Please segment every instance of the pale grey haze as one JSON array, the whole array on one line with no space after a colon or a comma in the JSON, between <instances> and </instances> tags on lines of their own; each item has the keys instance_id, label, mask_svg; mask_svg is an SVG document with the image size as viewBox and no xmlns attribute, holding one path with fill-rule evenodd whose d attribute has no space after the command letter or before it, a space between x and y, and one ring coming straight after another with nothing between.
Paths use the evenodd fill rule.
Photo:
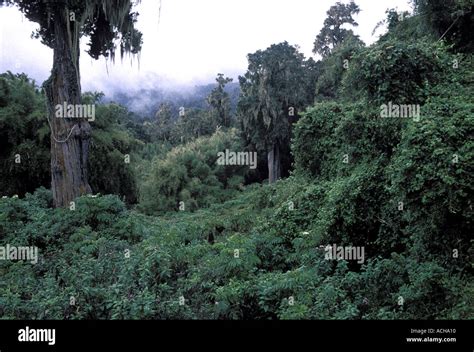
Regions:
<instances>
[{"instance_id":1,"label":"pale grey haze","mask_svg":"<svg viewBox=\"0 0 474 352\"><path fill-rule=\"evenodd\" d=\"M221 72L235 79L247 69L247 54L285 40L296 46L308 57L314 57L312 51L314 39L322 27L328 9L335 4L336 0L161 0L161 17L159 0L143 0L134 8L139 13L137 27L143 34L144 45L140 57L125 58L122 63L118 57L114 65L104 59L94 60L83 51L87 48L87 39L83 38L81 45L81 78L83 90L100 90L108 94L118 89L132 91L143 88L174 88L212 82L217 73ZM30 35L37 25L27 20L18 9L2 7L0 11L0 71L25 72L40 84L48 77L52 64L52 50L43 45L39 40L31 39ZM386 18L385 9L411 10L409 0L356 0L362 11L356 18L359 25L354 30L366 44L371 44L385 31L383 27L372 36L373 30L377 23Z\"/></svg>"}]
</instances>

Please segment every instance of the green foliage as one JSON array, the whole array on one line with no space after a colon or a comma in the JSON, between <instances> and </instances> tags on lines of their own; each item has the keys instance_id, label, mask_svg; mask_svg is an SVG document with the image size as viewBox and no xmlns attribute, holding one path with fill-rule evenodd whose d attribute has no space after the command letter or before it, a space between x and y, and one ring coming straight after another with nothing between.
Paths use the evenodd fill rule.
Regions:
<instances>
[{"instance_id":1,"label":"green foliage","mask_svg":"<svg viewBox=\"0 0 474 352\"><path fill-rule=\"evenodd\" d=\"M0 185L1 195L12 195L17 194L22 197L26 192L31 192L40 186L47 186L50 181L49 134L49 128L43 113L45 108L44 101L36 84L24 74L14 74L8 72L0 75Z\"/></svg>"},{"instance_id":2,"label":"green foliage","mask_svg":"<svg viewBox=\"0 0 474 352\"><path fill-rule=\"evenodd\" d=\"M162 103L159 108L155 116L156 120L156 123L152 125L158 131L154 132L154 133L158 139L166 141L170 139L170 136L173 125L173 118L170 104Z\"/></svg>"},{"instance_id":3,"label":"green foliage","mask_svg":"<svg viewBox=\"0 0 474 352\"><path fill-rule=\"evenodd\" d=\"M24 74L13 74L9 72L0 75L0 128L1 139L0 163L1 167L0 188L2 195L16 195L23 196L28 192L32 192L40 186L49 187L51 182L50 167L50 128L44 114L45 108L45 100L36 84ZM127 126L130 119L128 110L115 104L101 104L102 93L87 93L83 95L83 104L96 104L96 114L90 150L89 167L90 183L94 192L105 194L111 193L124 196L129 204L137 201L137 188L135 184L135 178L132 167L125 162L125 155L130 154L140 148L140 143Z\"/></svg>"},{"instance_id":4,"label":"green foliage","mask_svg":"<svg viewBox=\"0 0 474 352\"><path fill-rule=\"evenodd\" d=\"M348 24L354 26L358 26L357 22L353 19L353 15L360 13L360 8L353 1L348 4L344 4L340 2L335 3L327 12L327 18L326 18L322 29L315 39L313 51L315 54L319 54L324 58L330 55L332 51L349 37L354 36L353 31L345 28L343 26Z\"/></svg>"},{"instance_id":5,"label":"green foliage","mask_svg":"<svg viewBox=\"0 0 474 352\"><path fill-rule=\"evenodd\" d=\"M175 146L189 142L202 136L210 136L216 131L218 124L218 120L213 116L212 112L194 108L187 108L189 109L184 109L183 114L178 117L170 133L170 140Z\"/></svg>"},{"instance_id":6,"label":"green foliage","mask_svg":"<svg viewBox=\"0 0 474 352\"><path fill-rule=\"evenodd\" d=\"M342 80L345 73L350 66L354 55L364 47L364 43L356 36L349 34L340 45L339 45L321 62L322 68L322 72L318 77L315 87L316 87L316 101L338 98Z\"/></svg>"},{"instance_id":7,"label":"green foliage","mask_svg":"<svg viewBox=\"0 0 474 352\"><path fill-rule=\"evenodd\" d=\"M326 103L316 104L305 112L302 118L295 127L292 148L295 158L296 172L308 173L314 177L326 179L348 174L358 163L375 158L380 158L383 162L385 156L390 156L400 140L401 128L408 122L395 119L380 118L380 108L369 106L364 103L351 104L333 103Z\"/></svg>"},{"instance_id":8,"label":"green foliage","mask_svg":"<svg viewBox=\"0 0 474 352\"><path fill-rule=\"evenodd\" d=\"M316 186L308 189L310 204L303 199L298 202L298 209L310 223L304 226L306 235L293 240L294 249L306 253L298 255L306 266L314 265L319 261L316 255L309 255L309 249L329 243L338 243L344 245L364 245L369 259L366 265L359 267L351 263L345 276L351 280L351 288L342 287L340 295L355 291L355 296L344 297L344 315L373 319L411 319L449 317L467 317L472 308L466 295L472 287L459 291L460 283L470 281L472 243L470 239L472 216L473 112L472 97L472 60L468 57L451 56L438 47L435 57L438 70L424 79L424 83L418 87L395 80L404 75L393 71L395 77L388 82L398 84L382 91L394 95L372 94L372 104L327 103L317 104L306 112L296 126L293 147L297 175L306 175L315 180ZM422 97L425 104L421 106L421 121L381 118L376 103L380 99L408 99L411 94ZM286 227L294 234L294 217L280 216L282 222L277 225L284 235ZM418 60L429 55L420 53L409 60ZM338 277L337 271L330 276L331 282ZM330 291L337 296L334 286L329 286ZM460 62L459 67L451 65L456 61ZM400 296L404 304L398 305Z\"/></svg>"},{"instance_id":9,"label":"green foliage","mask_svg":"<svg viewBox=\"0 0 474 352\"><path fill-rule=\"evenodd\" d=\"M412 0L415 9L415 13L420 15L424 22L426 28L432 31L439 38L443 38L456 46L457 50L465 52L472 52L474 49L474 42L472 36L474 29L474 4L469 0Z\"/></svg>"},{"instance_id":10,"label":"green foliage","mask_svg":"<svg viewBox=\"0 0 474 352\"><path fill-rule=\"evenodd\" d=\"M138 192L136 184L136 178L132 167L135 156L133 152L137 151L141 143L133 137L132 133L127 129L125 125L129 118L127 109L115 104L98 104L96 110L96 118L93 123L94 127L92 131L92 139L90 147L89 170L89 182L94 192L104 194L116 194L126 198L127 203L135 203L138 198ZM84 101L91 100L90 103L98 103L98 101L93 101L91 97L86 93Z\"/></svg>"},{"instance_id":11,"label":"green foliage","mask_svg":"<svg viewBox=\"0 0 474 352\"><path fill-rule=\"evenodd\" d=\"M387 171L391 178L390 191L411 210L403 213L403 231L408 234L419 233L415 243L419 255L429 256L434 252L449 256L454 249L468 254L472 219L473 179L474 146L472 139L474 132L474 106L471 100L472 92L458 84L448 83L440 87L441 96L432 96L423 108L422 123L411 124L405 129L393 161ZM461 256L458 261L458 266L468 266L468 257ZM456 74L462 77L466 71L472 70L472 65Z\"/></svg>"},{"instance_id":12,"label":"green foliage","mask_svg":"<svg viewBox=\"0 0 474 352\"><path fill-rule=\"evenodd\" d=\"M351 98L366 98L371 102L379 104L386 104L391 101L400 104L422 104L427 97L429 83L434 84L438 82L442 71L452 65L442 45L425 42L403 42L394 40L392 41L384 41L357 53L352 60L349 70L343 81L343 89L346 95Z\"/></svg>"},{"instance_id":13,"label":"green foliage","mask_svg":"<svg viewBox=\"0 0 474 352\"><path fill-rule=\"evenodd\" d=\"M227 132L218 131L210 137L202 137L181 146L175 147L163 156L157 156L153 162L150 173L141 190L142 201L140 206L146 213L155 213L159 211L178 210L181 201L184 206L185 210L193 210L197 208L208 206L215 202L221 201L236 191L243 178L245 166L217 165L218 153L226 150L237 151L242 149L239 142L236 129L232 129ZM226 189L234 191L232 192L222 192Z\"/></svg>"},{"instance_id":14,"label":"green foliage","mask_svg":"<svg viewBox=\"0 0 474 352\"><path fill-rule=\"evenodd\" d=\"M425 23L425 17L421 16L413 15L406 11L400 12L395 9L386 9L387 18L384 20L379 22L373 32L374 33L381 26L385 24L388 28L387 32L381 36L378 42L381 43L387 40L394 40L404 42L412 42L417 40L434 42L439 39L432 31L427 30Z\"/></svg>"},{"instance_id":15,"label":"green foliage","mask_svg":"<svg viewBox=\"0 0 474 352\"><path fill-rule=\"evenodd\" d=\"M449 270L436 256L424 261L411 253L389 255L385 258L371 258L358 270L351 270L347 262L329 263L316 244L312 229L304 232L313 221L305 215L321 216L314 212L328 186L311 185L308 180L292 177L273 186L251 187L232 201L193 213L180 212L161 218L152 218L128 211L120 200L113 196L78 198L76 210L50 208L51 194L43 189L23 199L0 199L0 245L35 245L39 247L40 261L34 265L19 261L0 261L0 273L3 279L0 285L0 313L5 318L74 319L341 319L424 319L458 317L466 320L473 311L469 302L472 285L466 285L460 271ZM295 200L295 208L289 211L287 199ZM217 236L210 243L208 235L213 230ZM284 239L289 234L293 234L290 243ZM400 296L404 303L399 305Z\"/></svg>"},{"instance_id":16,"label":"green foliage","mask_svg":"<svg viewBox=\"0 0 474 352\"><path fill-rule=\"evenodd\" d=\"M308 80L311 75L310 70L312 66L307 64L302 54L285 42L277 45L273 45L264 51L258 51L248 56L249 64L247 73L239 78L242 90L239 102L239 115L241 120L242 128L247 140L261 150L267 151L267 147L278 141L283 145L288 142L290 135L290 110L295 115L312 101L305 100Z\"/></svg>"},{"instance_id":17,"label":"green foliage","mask_svg":"<svg viewBox=\"0 0 474 352\"><path fill-rule=\"evenodd\" d=\"M232 78L224 77L223 73L219 73L216 79L218 86L212 90L206 100L212 109L211 113L215 115L218 122L220 126L229 127L231 122L230 117L230 97L228 93L224 90L226 85L231 82L232 82Z\"/></svg>"}]
</instances>

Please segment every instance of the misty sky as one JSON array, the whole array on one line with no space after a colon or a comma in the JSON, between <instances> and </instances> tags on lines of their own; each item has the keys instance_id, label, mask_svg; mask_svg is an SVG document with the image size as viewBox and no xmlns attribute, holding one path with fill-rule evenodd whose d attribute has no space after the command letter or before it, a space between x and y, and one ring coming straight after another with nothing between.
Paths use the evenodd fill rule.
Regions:
<instances>
[{"instance_id":1,"label":"misty sky","mask_svg":"<svg viewBox=\"0 0 474 352\"><path fill-rule=\"evenodd\" d=\"M293 45L298 45L307 57L313 56L312 51L314 39L321 29L328 9L336 0L161 0L161 18L159 23L159 0L143 0L136 8L139 13L137 27L143 34L144 41L139 68L137 57L132 61L126 57L122 63L118 55L114 65L102 59L95 61L83 51L81 55L81 77L83 90L101 90L107 94L118 88L130 90L160 86L192 85L212 82L218 71L234 78L245 72L247 65L246 54L286 40ZM28 21L16 8L0 8L0 71L25 72L40 84L48 77L52 64L52 50L41 44L39 40L31 39L30 35L37 25ZM359 26L354 30L366 44L373 43L384 30L379 31L372 37L372 32L377 23L385 17L385 9L410 10L409 0L356 0L362 11L356 18ZM85 37L81 43L82 50L87 49Z\"/></svg>"}]
</instances>

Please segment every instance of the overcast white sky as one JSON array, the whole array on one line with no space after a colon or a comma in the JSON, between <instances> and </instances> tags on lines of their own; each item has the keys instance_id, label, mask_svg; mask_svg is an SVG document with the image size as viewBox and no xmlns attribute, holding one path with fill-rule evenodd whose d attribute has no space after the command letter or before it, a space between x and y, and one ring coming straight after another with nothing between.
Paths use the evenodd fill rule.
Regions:
<instances>
[{"instance_id":1,"label":"overcast white sky","mask_svg":"<svg viewBox=\"0 0 474 352\"><path fill-rule=\"evenodd\" d=\"M313 41L322 27L328 9L337 0L161 0L161 19L158 24L159 0L143 0L136 8L139 13L137 27L143 34L144 41L139 68L136 58L132 65L129 58L122 62L117 57L115 65L108 64L108 75L104 58L96 61L83 52L81 58L82 90L101 90L107 93L118 87L133 90L139 88L155 87L158 81L163 85L210 83L219 71L235 78L246 71L247 63L246 54L286 40L293 45L299 45L303 53L308 57L312 56ZM0 71L25 72L40 84L48 77L52 64L52 51L30 35L37 25L26 20L16 8L0 8ZM410 10L409 0L356 0L362 11L356 18L359 26L354 30L368 45L376 40L380 31L373 37L371 33L378 22L385 18L385 9ZM86 49L86 40L82 40L81 47Z\"/></svg>"}]
</instances>

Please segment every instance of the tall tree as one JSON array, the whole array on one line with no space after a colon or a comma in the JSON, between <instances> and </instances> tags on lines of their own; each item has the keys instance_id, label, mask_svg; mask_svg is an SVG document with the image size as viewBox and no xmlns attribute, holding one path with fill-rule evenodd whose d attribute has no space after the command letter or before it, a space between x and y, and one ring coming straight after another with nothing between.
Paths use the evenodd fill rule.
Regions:
<instances>
[{"instance_id":1,"label":"tall tree","mask_svg":"<svg viewBox=\"0 0 474 352\"><path fill-rule=\"evenodd\" d=\"M232 78L224 77L223 73L219 73L216 79L217 87L214 88L206 99L208 103L212 108L218 119L218 123L225 127L229 127L230 123L230 99L229 94L225 90L226 84L232 82L233 80Z\"/></svg>"},{"instance_id":2,"label":"tall tree","mask_svg":"<svg viewBox=\"0 0 474 352\"><path fill-rule=\"evenodd\" d=\"M348 4L345 4L338 2L327 11L327 18L325 19L323 27L315 39L313 51L316 54L320 54L323 58L328 57L332 50L342 43L348 36L354 36L353 31L342 27L346 25L358 26L358 23L353 19L353 15L360 12L359 6L352 1Z\"/></svg>"},{"instance_id":3,"label":"tall tree","mask_svg":"<svg viewBox=\"0 0 474 352\"><path fill-rule=\"evenodd\" d=\"M52 189L55 207L67 206L77 196L92 192L88 180L87 164L91 134L91 127L84 115L79 116L58 118L55 113L57 105L76 106L81 105L81 90L79 66L79 45L80 37L85 36L90 39L88 54L96 60L101 56L114 60L116 50L119 45L122 58L125 53L136 54L141 50L142 36L134 27L138 13L132 12L132 0L32 0L28 1L16 0L0 0L0 5L16 5L28 19L39 24L39 28L34 35L42 40L42 43L53 49L54 55L51 75L43 85L47 100L47 113L51 131L51 159Z\"/></svg>"},{"instance_id":4,"label":"tall tree","mask_svg":"<svg viewBox=\"0 0 474 352\"><path fill-rule=\"evenodd\" d=\"M273 183L280 178L282 173L281 164L283 150L287 151L290 142L291 124L296 118L299 111L312 102L313 96L307 94L314 91L313 69L315 71L315 64L313 60L306 61L303 54L299 53L297 49L285 42L279 44L275 44L264 51L260 50L253 54L248 55L248 70L244 76L240 76L241 93L238 106L238 113L244 136L248 143L253 145L258 151L267 153L269 176L269 182Z\"/></svg>"}]
</instances>

